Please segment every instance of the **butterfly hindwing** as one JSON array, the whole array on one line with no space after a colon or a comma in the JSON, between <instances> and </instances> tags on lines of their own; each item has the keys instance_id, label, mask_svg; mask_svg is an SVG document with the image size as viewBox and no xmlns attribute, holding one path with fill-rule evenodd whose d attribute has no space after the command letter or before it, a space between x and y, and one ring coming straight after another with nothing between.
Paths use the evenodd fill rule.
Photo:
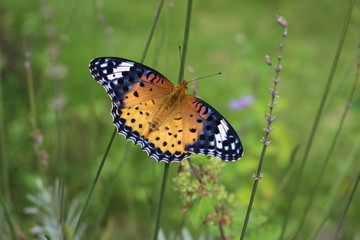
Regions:
<instances>
[{"instance_id":1,"label":"butterfly hindwing","mask_svg":"<svg viewBox=\"0 0 360 240\"><path fill-rule=\"evenodd\" d=\"M193 134L191 138L187 138L185 149L192 153L216 156L225 161L235 161L242 157L243 149L241 142L236 132L224 117L212 107L202 100L186 94L185 101L188 103L183 106L187 109L182 110L187 113L188 121L187 119L188 125L185 130Z\"/></svg>"},{"instance_id":2,"label":"butterfly hindwing","mask_svg":"<svg viewBox=\"0 0 360 240\"><path fill-rule=\"evenodd\" d=\"M167 119L165 119L163 124L155 131L151 131L149 122L152 120L156 111L153 111L157 103L156 101L150 100L138 105L122 109L119 109L117 106L113 105L112 114L114 119L114 123L118 130L118 132L125 136L127 139L131 140L136 144L140 144L143 150L147 152L149 156L153 157L158 161L164 161L169 162L176 161L180 161L190 156L191 154L184 150L182 127L182 122L175 123L176 120L169 115ZM179 112L175 110L172 113Z\"/></svg>"}]
</instances>

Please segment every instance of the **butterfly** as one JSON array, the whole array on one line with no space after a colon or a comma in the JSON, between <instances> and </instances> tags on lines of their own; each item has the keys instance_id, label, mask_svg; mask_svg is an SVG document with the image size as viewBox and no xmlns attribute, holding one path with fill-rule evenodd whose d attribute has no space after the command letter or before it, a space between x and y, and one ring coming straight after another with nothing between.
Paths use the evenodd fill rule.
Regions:
<instances>
[{"instance_id":1,"label":"butterfly","mask_svg":"<svg viewBox=\"0 0 360 240\"><path fill-rule=\"evenodd\" d=\"M136 144L140 144L142 149L158 161L164 161L168 163L189 158L193 153L197 154L212 155L226 161L235 161L242 157L243 149L241 142L236 132L226 119L211 106L199 98L186 94L187 82L183 81L175 86L163 75L151 68L139 63L126 59L114 57L100 57L92 60L89 67L93 78L105 88L112 101L112 110L113 122L117 128L118 133L124 135L126 139L132 140Z\"/></svg>"}]
</instances>

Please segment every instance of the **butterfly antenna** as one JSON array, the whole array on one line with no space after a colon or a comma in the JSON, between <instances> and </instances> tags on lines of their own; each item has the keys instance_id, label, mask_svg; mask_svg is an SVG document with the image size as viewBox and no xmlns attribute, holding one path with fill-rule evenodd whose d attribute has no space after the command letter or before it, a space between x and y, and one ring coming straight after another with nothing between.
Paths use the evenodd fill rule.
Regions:
<instances>
[{"instance_id":1,"label":"butterfly antenna","mask_svg":"<svg viewBox=\"0 0 360 240\"><path fill-rule=\"evenodd\" d=\"M194 79L193 78L190 82L189 80L188 83L202 79L214 76L223 74L220 72L213 74L198 78Z\"/></svg>"}]
</instances>

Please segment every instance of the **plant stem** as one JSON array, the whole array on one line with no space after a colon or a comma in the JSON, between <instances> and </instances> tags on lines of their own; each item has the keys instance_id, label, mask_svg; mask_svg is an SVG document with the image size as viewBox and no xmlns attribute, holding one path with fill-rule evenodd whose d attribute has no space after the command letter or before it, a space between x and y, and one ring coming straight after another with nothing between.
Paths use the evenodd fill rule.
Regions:
<instances>
[{"instance_id":1,"label":"plant stem","mask_svg":"<svg viewBox=\"0 0 360 240\"><path fill-rule=\"evenodd\" d=\"M186 24L185 28L183 45L181 55L181 61L179 73L178 82L179 84L184 78L184 73L185 63L187 51L188 42L190 27L191 18L192 8L192 0L188 0L188 5L186 19Z\"/></svg>"},{"instance_id":2,"label":"plant stem","mask_svg":"<svg viewBox=\"0 0 360 240\"><path fill-rule=\"evenodd\" d=\"M94 189L96 185L100 175L108 154L112 145L112 143L117 132L117 129L115 128L110 139L109 143L105 152L102 160L99 166L94 180L90 190L87 197L86 201L79 215L79 218L76 225L75 230L74 228L74 232L75 234L77 230L81 221L82 217L88 206L93 193Z\"/></svg>"},{"instance_id":3,"label":"plant stem","mask_svg":"<svg viewBox=\"0 0 360 240\"><path fill-rule=\"evenodd\" d=\"M153 240L157 240L159 228L160 228L160 223L161 215L163 204L164 195L166 187L168 173L169 165L170 165L169 163L165 163L164 167L164 171L163 176L161 190L159 203L157 215L155 227Z\"/></svg>"},{"instance_id":4,"label":"plant stem","mask_svg":"<svg viewBox=\"0 0 360 240\"><path fill-rule=\"evenodd\" d=\"M296 164L295 165L297 155L300 147L298 144L292 151L292 153L290 157L289 165L286 169L285 174L281 180L278 182L280 182L275 194L273 195L275 196L271 201L267 210L266 209L267 216L270 214L275 205L276 200L277 200L283 191L285 187L288 183L294 171Z\"/></svg>"},{"instance_id":5,"label":"plant stem","mask_svg":"<svg viewBox=\"0 0 360 240\"><path fill-rule=\"evenodd\" d=\"M309 239L313 240L318 239L317 236L320 232L322 228L325 224L327 220L336 215L336 211L341 207L341 203L343 202L345 197L348 193L350 190L351 185L347 186L344 192L341 196L338 196L338 199L335 204L331 207L329 211L327 211L325 217L324 217L316 230L312 235L313 236ZM356 149L358 149L357 147Z\"/></svg>"},{"instance_id":6,"label":"plant stem","mask_svg":"<svg viewBox=\"0 0 360 240\"><path fill-rule=\"evenodd\" d=\"M221 240L226 240L226 238L222 225L219 224L219 229L221 236Z\"/></svg>"},{"instance_id":7,"label":"plant stem","mask_svg":"<svg viewBox=\"0 0 360 240\"><path fill-rule=\"evenodd\" d=\"M358 56L358 60L357 69L353 86L347 101L337 130L329 150L324 160L323 164L321 168L314 186L311 192L311 195L303 212L302 216L300 220L300 223L294 237L294 239L298 236L301 230L308 212L309 211L316 194L326 168L334 150L339 136L343 126L349 109L352 103L352 101L353 97L358 85L360 62L360 53Z\"/></svg>"},{"instance_id":8,"label":"plant stem","mask_svg":"<svg viewBox=\"0 0 360 240\"><path fill-rule=\"evenodd\" d=\"M84 213L87 208L97 182L100 175L103 167L107 158L107 156L110 150L113 141L117 131L117 128L115 127L111 137L110 138L109 143L107 147L102 160L100 164L94 180L90 190L87 197L86 201L80 213L78 222L77 223L74 232L76 233L77 230L79 226L79 224ZM154 20L153 24L152 29L149 35L146 46L145 46L142 57L140 62L143 63L144 61L149 47L155 30L158 22L158 18L160 14L163 4L164 0L161 0L160 4L159 4L155 19Z\"/></svg>"},{"instance_id":9,"label":"plant stem","mask_svg":"<svg viewBox=\"0 0 360 240\"><path fill-rule=\"evenodd\" d=\"M270 145L271 141L269 140L269 136L272 129L271 125L275 118L273 115L273 110L276 104L275 100L278 96L276 90L277 90L277 86L280 80L280 73L282 69L281 65L282 55L282 50L284 47L284 40L287 35L287 26L286 21L282 17L278 17L278 23L280 19L285 21L284 26L280 24L284 29L284 31L282 35L281 42L279 45L279 49L277 66L274 68L275 72L275 76L273 80L274 85L272 89L270 89L271 99L269 106L269 112L266 116L267 121L267 125L265 129L265 136L261 140L263 145L256 175L254 177L254 182L251 195L248 206L245 219L240 238L242 240L245 238L247 227L249 220L252 208L255 198L259 181L263 177L261 172L264 159L267 147Z\"/></svg>"},{"instance_id":10,"label":"plant stem","mask_svg":"<svg viewBox=\"0 0 360 240\"><path fill-rule=\"evenodd\" d=\"M4 102L5 104L3 93L3 91L2 66L0 61L0 157L1 172L2 177L1 178L2 183L0 187L1 187L0 192L4 197L3 201L7 203L10 203L10 190L9 171L9 160L7 155L6 136L5 134L6 130L5 121Z\"/></svg>"},{"instance_id":11,"label":"plant stem","mask_svg":"<svg viewBox=\"0 0 360 240\"><path fill-rule=\"evenodd\" d=\"M343 223L348 211L351 204L356 191L360 180L360 172L359 170L358 176L355 183L350 196L345 209L338 226L335 235L335 239L338 239L340 231L342 227Z\"/></svg>"},{"instance_id":12,"label":"plant stem","mask_svg":"<svg viewBox=\"0 0 360 240\"><path fill-rule=\"evenodd\" d=\"M306 164L310 150L311 150L313 140L319 124L322 114L324 108L328 97L329 92L338 63L349 24L352 15L352 11L356 0L351 0L350 2L348 11L338 45L334 59L327 81L323 94L316 116L313 125L306 147L300 166L295 178L295 186L293 186L290 200L288 210L285 217L280 237L279 239L282 240L284 236L294 199L300 183L301 182L302 174ZM293 239L296 239L296 234Z\"/></svg>"},{"instance_id":13,"label":"plant stem","mask_svg":"<svg viewBox=\"0 0 360 240\"><path fill-rule=\"evenodd\" d=\"M12 240L17 240L18 238L17 234L16 236L14 225L11 219L11 217L6 206L5 199L1 197L0 198L1 206L2 208L5 220L9 228Z\"/></svg>"},{"instance_id":14,"label":"plant stem","mask_svg":"<svg viewBox=\"0 0 360 240\"><path fill-rule=\"evenodd\" d=\"M150 32L144 49L143 54L141 58L140 63L143 63L147 54L152 39L156 28L161 11L165 0L161 0L157 9L157 10L152 27Z\"/></svg>"}]
</instances>

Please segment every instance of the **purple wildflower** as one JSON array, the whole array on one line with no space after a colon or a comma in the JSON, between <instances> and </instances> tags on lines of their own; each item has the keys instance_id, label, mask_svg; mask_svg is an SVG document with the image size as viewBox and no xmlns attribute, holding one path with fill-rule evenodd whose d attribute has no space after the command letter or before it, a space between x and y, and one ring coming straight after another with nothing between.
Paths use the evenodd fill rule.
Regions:
<instances>
[{"instance_id":1,"label":"purple wildflower","mask_svg":"<svg viewBox=\"0 0 360 240\"><path fill-rule=\"evenodd\" d=\"M255 98L251 95L245 95L238 99L234 99L229 101L229 108L236 111L238 110L242 110L249 106L254 102Z\"/></svg>"}]
</instances>

